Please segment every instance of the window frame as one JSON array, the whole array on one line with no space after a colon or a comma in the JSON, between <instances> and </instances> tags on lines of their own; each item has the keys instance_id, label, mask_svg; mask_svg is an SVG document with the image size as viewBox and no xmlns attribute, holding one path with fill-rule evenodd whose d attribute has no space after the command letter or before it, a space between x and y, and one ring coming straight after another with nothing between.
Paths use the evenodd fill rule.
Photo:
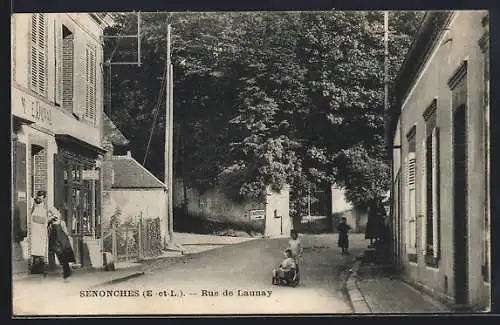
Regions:
<instances>
[{"instance_id":1,"label":"window frame","mask_svg":"<svg viewBox=\"0 0 500 325\"><path fill-rule=\"evenodd\" d=\"M439 193L440 189L439 182L439 173L440 169L439 162L439 129L437 125L437 98L434 98L432 102L424 112L423 117L426 124L425 127L426 131L424 151L425 159L425 188L424 192L425 198L425 216L423 219L423 231L422 242L423 240L422 252L425 257L425 265L432 267L438 267L440 244L439 246L440 236L440 200Z\"/></svg>"}]
</instances>

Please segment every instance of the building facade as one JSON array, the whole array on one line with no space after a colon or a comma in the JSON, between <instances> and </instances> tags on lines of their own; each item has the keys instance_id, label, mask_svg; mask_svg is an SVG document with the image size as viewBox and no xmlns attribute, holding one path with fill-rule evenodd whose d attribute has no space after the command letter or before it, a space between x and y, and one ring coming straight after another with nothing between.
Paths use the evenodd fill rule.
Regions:
<instances>
[{"instance_id":1,"label":"building facade","mask_svg":"<svg viewBox=\"0 0 500 325\"><path fill-rule=\"evenodd\" d=\"M31 199L39 189L47 191L47 203L58 209L68 226L78 264L88 264L88 250L98 242L101 211L101 180L99 171L103 153L102 142L103 98L103 28L111 23L109 16L104 14L70 13L59 14L51 13L34 13L30 14L15 14L11 16L11 66L12 166L13 245L15 270L26 270L30 259L30 217Z\"/></svg>"},{"instance_id":2,"label":"building facade","mask_svg":"<svg viewBox=\"0 0 500 325\"><path fill-rule=\"evenodd\" d=\"M392 222L394 259L407 280L434 295L459 307L486 310L490 304L490 239L489 142L489 58L488 13L484 11L447 11L427 13L395 83L394 95L395 103L392 109L389 136L392 141L393 180L392 197Z\"/></svg>"}]
</instances>

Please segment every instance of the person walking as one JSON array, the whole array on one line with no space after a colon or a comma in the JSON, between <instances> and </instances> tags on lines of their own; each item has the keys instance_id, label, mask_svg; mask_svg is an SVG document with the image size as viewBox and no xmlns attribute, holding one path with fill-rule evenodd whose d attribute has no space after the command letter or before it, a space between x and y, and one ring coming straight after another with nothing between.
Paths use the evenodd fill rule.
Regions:
<instances>
[{"instance_id":1,"label":"person walking","mask_svg":"<svg viewBox=\"0 0 500 325\"><path fill-rule=\"evenodd\" d=\"M63 268L63 279L70 277L72 272L69 263L72 262L72 263L76 262L75 256L70 242L65 222L61 218L59 212L55 209L50 209L49 212L50 217L48 225L49 243L49 251L53 252L57 257L59 261Z\"/></svg>"},{"instance_id":2,"label":"person walking","mask_svg":"<svg viewBox=\"0 0 500 325\"><path fill-rule=\"evenodd\" d=\"M48 245L47 223L48 221L48 209L46 199L46 191L39 190L33 200L30 215L31 213L31 230L30 251L31 257L30 270L31 274L46 274L45 264L46 260Z\"/></svg>"},{"instance_id":3,"label":"person walking","mask_svg":"<svg viewBox=\"0 0 500 325\"><path fill-rule=\"evenodd\" d=\"M341 223L337 226L338 236L338 245L341 249L341 254L344 255L349 255L348 249L349 247L348 231L352 228L348 225L345 217L341 217Z\"/></svg>"}]
</instances>

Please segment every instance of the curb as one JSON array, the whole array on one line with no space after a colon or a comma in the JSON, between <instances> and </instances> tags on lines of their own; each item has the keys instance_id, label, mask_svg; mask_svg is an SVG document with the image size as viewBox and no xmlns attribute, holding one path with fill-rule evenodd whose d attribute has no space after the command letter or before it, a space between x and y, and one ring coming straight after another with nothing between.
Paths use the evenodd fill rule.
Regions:
<instances>
[{"instance_id":1,"label":"curb","mask_svg":"<svg viewBox=\"0 0 500 325\"><path fill-rule=\"evenodd\" d=\"M357 260L352 268L352 273L348 277L345 285L346 287L347 294L349 298L350 303L354 313L371 313L371 311L356 283L357 282L358 272L361 261Z\"/></svg>"},{"instance_id":2,"label":"curb","mask_svg":"<svg viewBox=\"0 0 500 325\"><path fill-rule=\"evenodd\" d=\"M94 288L98 287L103 286L114 284L122 282L144 275L146 273L141 271L142 272L136 272L122 276L103 282L100 283L92 286L89 288Z\"/></svg>"}]
</instances>

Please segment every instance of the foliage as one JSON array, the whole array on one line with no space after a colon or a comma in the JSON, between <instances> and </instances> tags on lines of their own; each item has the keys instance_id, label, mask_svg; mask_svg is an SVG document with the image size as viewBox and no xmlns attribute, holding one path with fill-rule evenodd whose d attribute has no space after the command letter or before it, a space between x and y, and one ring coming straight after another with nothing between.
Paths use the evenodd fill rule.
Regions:
<instances>
[{"instance_id":1,"label":"foliage","mask_svg":"<svg viewBox=\"0 0 500 325\"><path fill-rule=\"evenodd\" d=\"M356 205L387 192L390 182L390 170L386 159L384 137L384 65L383 16L381 12L330 12L282 12L158 13L143 13L142 38L142 68L113 66L111 77L112 91L111 117L131 142L135 156L143 157L156 110L160 111L152 139L152 145L146 167L162 179L165 118L163 113L164 103L157 106L166 55L166 23L172 24L172 58L174 66L175 172L190 186L201 190L219 185L235 198L262 197L265 186L280 187L286 183L292 186L292 212L301 209L306 189L337 183L345 186L347 197ZM412 40L422 14L418 12L391 12L390 19L391 36L389 45L390 81L394 77ZM115 38L106 42L106 57L114 51L113 61L133 56L133 44L123 39L118 47ZM118 25L108 30L107 34L130 33L136 28L136 18L129 14L117 16Z\"/></svg>"}]
</instances>

